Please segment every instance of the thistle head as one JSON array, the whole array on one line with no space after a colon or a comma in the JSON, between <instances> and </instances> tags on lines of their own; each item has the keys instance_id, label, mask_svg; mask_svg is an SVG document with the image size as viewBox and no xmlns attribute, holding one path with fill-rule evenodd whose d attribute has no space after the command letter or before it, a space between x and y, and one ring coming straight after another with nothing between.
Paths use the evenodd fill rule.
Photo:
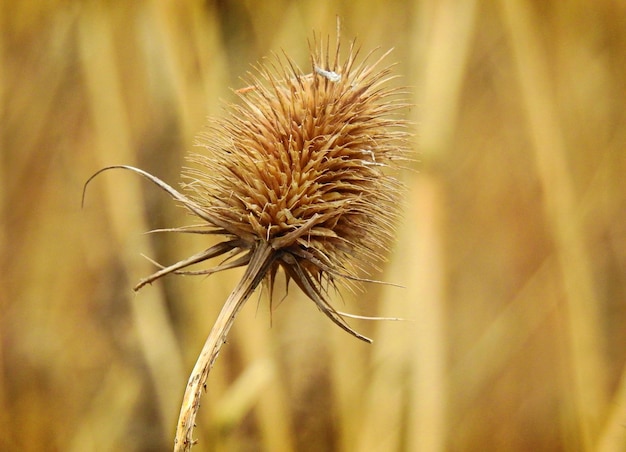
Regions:
<instances>
[{"instance_id":1,"label":"thistle head","mask_svg":"<svg viewBox=\"0 0 626 452\"><path fill-rule=\"evenodd\" d=\"M312 46L310 67L304 72L286 57L257 67L248 77L249 87L237 91L239 102L229 106L226 116L213 122L209 130L197 140L202 152L189 156L195 167L184 172L188 182L184 187L190 198L205 212L220 221L209 225L230 238L236 252L251 256L259 243L266 242L274 250L275 258L266 275L271 288L276 271L280 268L313 300L325 310L330 309L325 292L326 283L334 286L338 280L359 281L364 273L380 262L391 240L399 199L399 183L387 170L405 155L407 137L406 124L396 113L405 106L398 98L398 90L390 86L391 66L380 67L385 54L374 62L371 54L357 65L358 49L352 44L344 61L340 63L339 44L331 57L320 43Z\"/></svg>"},{"instance_id":2,"label":"thistle head","mask_svg":"<svg viewBox=\"0 0 626 452\"><path fill-rule=\"evenodd\" d=\"M359 286L366 274L380 263L390 243L399 203L400 185L392 173L397 162L404 160L407 144L406 122L399 115L404 106L401 90L390 85L393 67L382 64L389 51L375 60L372 52L358 62L358 50L352 42L344 60L340 61L339 41L331 55L327 46L316 40L311 46L310 66L303 71L288 57L277 57L271 62L257 66L248 74L247 87L236 91L238 102L228 105L224 117L214 120L196 142L202 151L189 155L190 167L184 170L183 194L143 171L128 167L157 183L204 222L198 227L172 229L168 231L221 234L224 241L194 256L162 269L139 283L138 288L168 273L208 274L237 266L259 267L253 285L265 280L271 293L275 276L281 267L289 281L294 281L334 322L361 339L366 339L351 329L328 301L328 287L336 287L338 282ZM193 272L183 270L189 266L220 255L228 258L217 267ZM264 254L262 266L254 262L256 254Z\"/></svg>"}]
</instances>

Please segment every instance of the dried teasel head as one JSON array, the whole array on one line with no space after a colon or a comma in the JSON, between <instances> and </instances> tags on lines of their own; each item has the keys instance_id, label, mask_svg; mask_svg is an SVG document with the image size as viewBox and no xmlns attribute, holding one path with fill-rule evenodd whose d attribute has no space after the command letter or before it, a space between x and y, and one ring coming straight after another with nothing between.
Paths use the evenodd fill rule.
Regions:
<instances>
[{"instance_id":1,"label":"dried teasel head","mask_svg":"<svg viewBox=\"0 0 626 452\"><path fill-rule=\"evenodd\" d=\"M215 120L196 142L204 151L188 156L194 167L183 170L185 196L157 178L134 167L120 166L141 174L159 185L204 222L199 226L168 229L177 232L220 234L224 241L189 258L167 267L140 281L135 290L169 273L206 274L241 266L259 268L250 280L252 292L261 281L267 281L271 294L275 277L279 268L333 321L360 339L369 340L352 330L328 301L328 287L336 287L338 282L354 285L369 280L362 277L381 261L392 237L402 187L392 173L398 162L405 160L408 134L400 112L405 106L402 89L391 86L392 66L381 66L389 51L373 61L374 51L357 63L359 50L352 41L344 62L340 62L339 40L332 55L326 46L317 40L312 44L310 70L302 71L289 57L278 58L272 63L257 66L246 81L251 85L236 92L241 102L228 106L226 116ZM220 255L227 255L226 261L208 270L186 271L187 267Z\"/></svg>"},{"instance_id":2,"label":"dried teasel head","mask_svg":"<svg viewBox=\"0 0 626 452\"><path fill-rule=\"evenodd\" d=\"M338 280L359 281L364 273L382 259L392 236L400 192L397 180L385 170L403 158L407 135L404 121L396 116L402 106L397 90L389 86L390 67L378 68L385 55L368 65L369 58L357 65L355 61L358 51L352 43L344 63L339 62L339 45L331 59L322 47L316 45L312 53L310 71L304 73L291 61L258 67L249 79L250 87L239 91L240 104L230 106L227 117L217 121L197 141L204 151L189 158L197 167L185 171L189 196L205 212L216 220L208 226L230 238L230 250L242 255L232 263L247 265L260 244L267 244L274 252L266 276L271 291L276 272L280 267L325 314L345 328L346 324L328 302L326 287L335 285Z\"/></svg>"},{"instance_id":3,"label":"dried teasel head","mask_svg":"<svg viewBox=\"0 0 626 452\"><path fill-rule=\"evenodd\" d=\"M189 156L191 164L183 173L185 180L182 193L150 174L130 166L107 167L94 175L111 168L124 168L140 174L158 185L202 221L200 225L168 229L164 231L221 235L223 241L195 255L160 270L139 282L135 290L167 274L210 274L231 268L245 266L244 275L225 303L208 338L187 386L177 430L176 450L188 450L194 442L191 435L203 385L238 311L255 289L265 280L271 296L276 275L280 269L336 324L362 340L371 341L350 328L342 315L330 305L328 290L340 283L353 286L369 280L362 277L381 261L391 241L402 186L392 174L398 163L405 160L408 140L407 123L401 117L403 90L391 86L392 66L382 66L388 51L375 60L372 52L357 64L358 50L352 42L344 61L340 62L340 46L331 54L327 46L316 39L312 46L310 68L305 72L287 57L275 58L274 62L257 66L249 75L249 86L238 91L239 102L228 106L225 117L215 120L197 142L203 151ZM205 270L190 271L188 267L218 256L225 257L219 265Z\"/></svg>"}]
</instances>

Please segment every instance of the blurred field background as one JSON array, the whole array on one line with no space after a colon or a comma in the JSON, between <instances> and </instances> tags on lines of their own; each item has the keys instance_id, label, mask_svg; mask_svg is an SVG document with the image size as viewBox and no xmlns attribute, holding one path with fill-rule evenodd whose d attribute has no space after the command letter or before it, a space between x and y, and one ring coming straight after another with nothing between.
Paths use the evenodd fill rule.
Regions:
<instances>
[{"instance_id":1,"label":"blurred field background","mask_svg":"<svg viewBox=\"0 0 626 452\"><path fill-rule=\"evenodd\" d=\"M141 254L169 264L209 246L205 238L142 234L152 228L182 225L191 220L163 193L128 172L103 173L89 188L84 209L80 207L82 184L100 167L116 164L138 165L175 186L196 134L244 82L239 79L257 61L282 49L304 68L313 31L334 41L336 16L341 16L344 44L356 36L364 50L395 47L391 58L414 96L407 117L416 122L416 164L402 175L409 188L396 245L380 278L406 287L367 286L364 295L336 297L339 309L363 315L404 317L406 322L351 321L352 326L375 339L373 345L363 344L334 326L295 289L270 313L266 296L253 297L238 318L208 382L195 432L198 451L626 451L626 4L619 1L330 1L325 0L207 1L0 1L0 212L0 451L149 451L170 449L186 380L219 309L241 273L235 270L208 278L168 277L134 295L130 288L155 268Z\"/></svg>"}]
</instances>

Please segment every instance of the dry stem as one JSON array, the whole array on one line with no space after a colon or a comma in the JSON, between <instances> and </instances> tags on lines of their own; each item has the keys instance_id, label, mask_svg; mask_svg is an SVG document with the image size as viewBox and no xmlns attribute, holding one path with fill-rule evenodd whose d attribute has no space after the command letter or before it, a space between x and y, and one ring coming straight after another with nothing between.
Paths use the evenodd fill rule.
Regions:
<instances>
[{"instance_id":1,"label":"dry stem","mask_svg":"<svg viewBox=\"0 0 626 452\"><path fill-rule=\"evenodd\" d=\"M275 258L275 250L266 242L260 242L254 252L242 278L229 296L222 309L207 339L188 381L182 404L177 427L174 448L175 452L189 451L195 442L192 438L193 429L195 425L195 419L200 405L199 401L209 373L217 357L238 312L265 276L269 267Z\"/></svg>"}]
</instances>

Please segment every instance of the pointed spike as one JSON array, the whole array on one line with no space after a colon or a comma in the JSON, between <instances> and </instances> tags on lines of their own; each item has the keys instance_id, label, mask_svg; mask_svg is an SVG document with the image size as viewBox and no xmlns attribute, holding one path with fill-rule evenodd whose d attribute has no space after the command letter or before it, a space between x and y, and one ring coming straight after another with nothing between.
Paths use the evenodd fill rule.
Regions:
<instances>
[{"instance_id":1,"label":"pointed spike","mask_svg":"<svg viewBox=\"0 0 626 452\"><path fill-rule=\"evenodd\" d=\"M229 251L233 248L233 241L221 242L208 249L198 253L188 258L166 267L139 281L139 282L133 289L134 291L138 291L144 286L151 283L160 278L170 273L173 273L183 268L207 260L225 253Z\"/></svg>"},{"instance_id":2,"label":"pointed spike","mask_svg":"<svg viewBox=\"0 0 626 452\"><path fill-rule=\"evenodd\" d=\"M318 307L331 321L350 334L363 341L369 343L373 342L371 339L359 333L350 327L341 316L328 302L324 297L321 292L308 273L302 269L297 260L294 258L294 264L285 267L291 274L292 278L300 288L311 300L315 302Z\"/></svg>"}]
</instances>

